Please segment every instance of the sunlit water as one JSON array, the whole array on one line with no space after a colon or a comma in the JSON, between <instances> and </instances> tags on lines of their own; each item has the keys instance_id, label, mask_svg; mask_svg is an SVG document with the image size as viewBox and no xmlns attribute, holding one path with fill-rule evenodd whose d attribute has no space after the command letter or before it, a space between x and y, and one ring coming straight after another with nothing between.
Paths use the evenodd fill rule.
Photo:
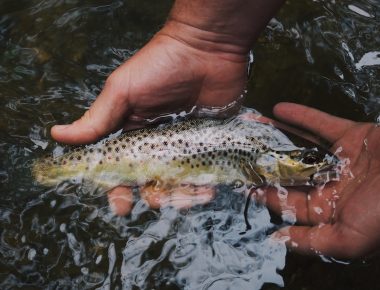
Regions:
<instances>
[{"instance_id":1,"label":"sunlit water","mask_svg":"<svg viewBox=\"0 0 380 290\"><path fill-rule=\"evenodd\" d=\"M104 197L90 199L78 195L76 188L43 189L34 185L28 167L33 160L44 153L63 150L49 137L49 129L53 124L69 122L80 116L98 94L107 75L145 43L163 22L170 6L170 1L66 1L53 0L15 1L1 0L0 5L0 212L0 289L28 288L75 289L118 288L133 289L261 289L279 289L285 280L285 289L377 289L380 264L378 260L348 266L293 256L286 258L284 246L271 242L269 235L282 223L264 208L251 203L248 214L252 229L247 232L243 213L246 199L243 195L220 188L216 200L207 205L180 211L170 208L151 210L141 201L137 202L131 215L124 218L115 217L111 212ZM379 78L380 8L377 0L340 2L336 1L293 1L289 2L271 23L254 48L256 62L248 89L247 104L267 114L275 103L282 100L295 101L317 107L334 114L353 119L375 121L380 118L380 83Z\"/></svg>"}]
</instances>

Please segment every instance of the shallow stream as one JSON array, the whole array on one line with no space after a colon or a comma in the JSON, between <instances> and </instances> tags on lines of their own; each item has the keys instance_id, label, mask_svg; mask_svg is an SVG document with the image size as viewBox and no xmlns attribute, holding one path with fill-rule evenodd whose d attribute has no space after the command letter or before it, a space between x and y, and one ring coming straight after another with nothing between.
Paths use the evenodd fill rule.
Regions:
<instances>
[{"instance_id":1,"label":"shallow stream","mask_svg":"<svg viewBox=\"0 0 380 290\"><path fill-rule=\"evenodd\" d=\"M68 0L0 0L0 289L316 289L379 289L380 258L344 264L286 253L286 249L268 238L281 222L265 208L252 203L247 214L252 230L245 231L244 209L245 197L221 187L215 200L209 204L180 211L170 208L151 210L141 201L137 202L130 216L121 218L113 215L105 197L89 198L76 195L76 188L43 189L34 185L27 166L38 156L51 151L60 152L62 147L50 139L49 128L54 124L71 122L83 114L99 93L108 74L138 50L161 26L171 5L171 1L102 0L90 1ZM378 0L346 1L323 0L307 1L290 0L271 22L254 47L255 61L245 104L269 116L273 105L280 101L292 101L316 107L332 114L360 121L380 122L380 4Z\"/></svg>"}]
</instances>

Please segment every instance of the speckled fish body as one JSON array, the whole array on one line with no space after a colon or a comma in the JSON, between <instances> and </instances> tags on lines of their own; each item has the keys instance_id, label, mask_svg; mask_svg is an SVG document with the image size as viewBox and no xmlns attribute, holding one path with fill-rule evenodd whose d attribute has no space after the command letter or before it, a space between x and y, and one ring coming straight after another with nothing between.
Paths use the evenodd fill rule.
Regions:
<instances>
[{"instance_id":1,"label":"speckled fish body","mask_svg":"<svg viewBox=\"0 0 380 290\"><path fill-rule=\"evenodd\" d=\"M306 149L297 147L281 132L270 125L246 118L237 117L229 120L199 119L162 125L155 128L144 129L127 132L111 140L82 148L78 148L72 152L55 158L51 157L39 160L34 164L33 173L38 182L45 185L55 185L64 181L80 182L85 181L102 188L109 189L119 185L134 186L140 186L153 182L164 187L188 184L199 185L233 184L237 182L259 187L264 184L279 183L283 185L299 185L312 184L315 175L332 167L332 158L317 149Z\"/></svg>"}]
</instances>

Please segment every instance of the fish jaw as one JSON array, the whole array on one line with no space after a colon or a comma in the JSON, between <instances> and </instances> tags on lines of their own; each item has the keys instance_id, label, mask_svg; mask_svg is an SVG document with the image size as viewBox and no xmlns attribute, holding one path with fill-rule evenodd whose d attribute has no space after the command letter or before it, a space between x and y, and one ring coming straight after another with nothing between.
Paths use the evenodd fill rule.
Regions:
<instances>
[{"instance_id":1,"label":"fish jaw","mask_svg":"<svg viewBox=\"0 0 380 290\"><path fill-rule=\"evenodd\" d=\"M279 184L282 186L313 186L323 184L328 182L331 180L336 180L338 177L336 165L338 159L329 160L329 158L324 158L313 163L309 164L304 162L305 161L301 157L292 157L294 152L268 152L259 156L257 160L256 159L255 169L265 180L267 184ZM302 155L302 150L300 150L300 156Z\"/></svg>"}]
</instances>

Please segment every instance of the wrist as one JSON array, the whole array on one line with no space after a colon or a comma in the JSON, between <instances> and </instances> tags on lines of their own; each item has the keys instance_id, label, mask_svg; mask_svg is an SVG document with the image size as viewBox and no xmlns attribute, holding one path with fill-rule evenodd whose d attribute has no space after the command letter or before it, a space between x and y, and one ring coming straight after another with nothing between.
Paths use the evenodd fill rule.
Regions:
<instances>
[{"instance_id":1,"label":"wrist","mask_svg":"<svg viewBox=\"0 0 380 290\"><path fill-rule=\"evenodd\" d=\"M197 49L213 52L217 52L236 57L237 54L245 58L252 45L266 25L285 1L286 0L192 0L176 0L170 14L167 22L163 29L163 32Z\"/></svg>"},{"instance_id":2,"label":"wrist","mask_svg":"<svg viewBox=\"0 0 380 290\"><path fill-rule=\"evenodd\" d=\"M209 52L235 62L247 62L247 55L250 49L250 45L246 40L233 35L207 30L173 19L169 19L161 30L156 34L159 36L166 36L174 39L193 49L204 52Z\"/></svg>"}]
</instances>

